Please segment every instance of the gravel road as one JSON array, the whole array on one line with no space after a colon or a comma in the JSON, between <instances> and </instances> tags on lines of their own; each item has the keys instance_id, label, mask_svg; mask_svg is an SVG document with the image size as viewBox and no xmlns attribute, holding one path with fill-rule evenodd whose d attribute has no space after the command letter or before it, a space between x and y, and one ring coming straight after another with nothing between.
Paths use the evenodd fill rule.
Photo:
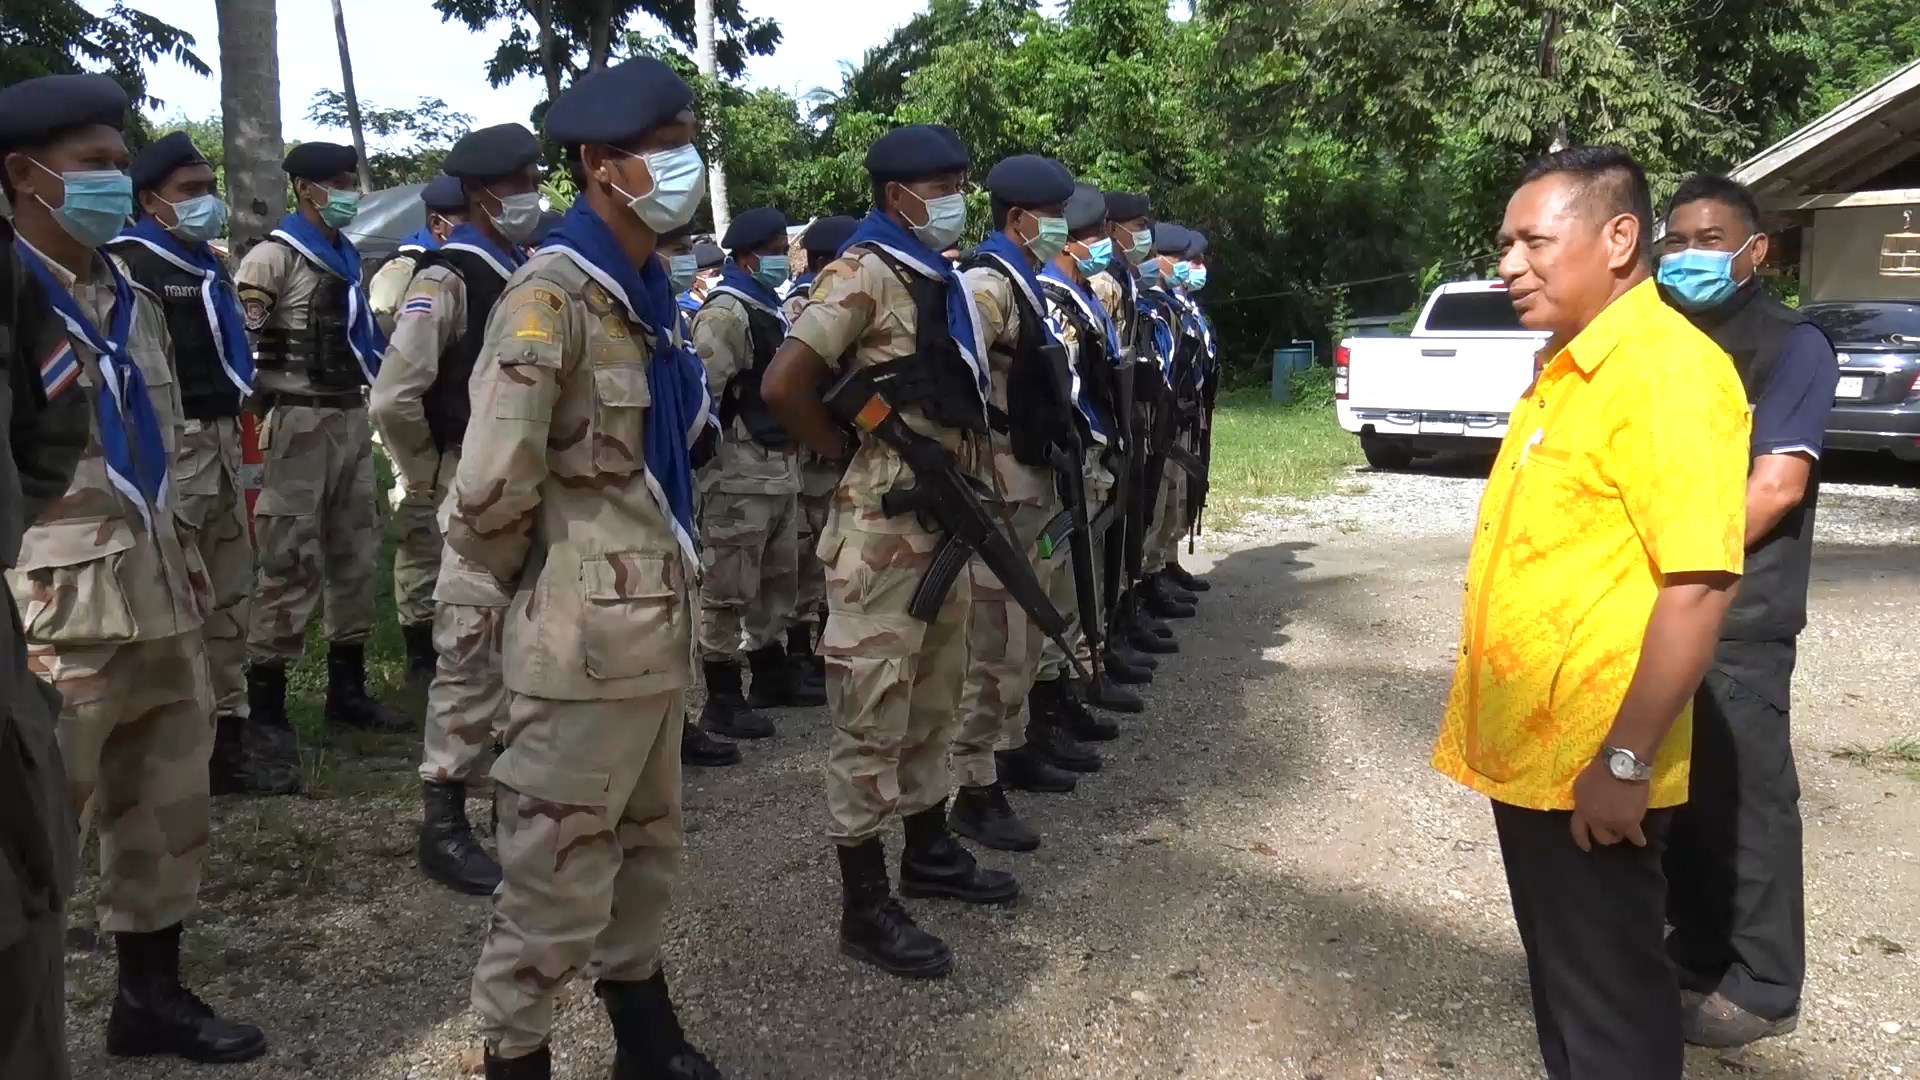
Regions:
<instances>
[{"instance_id":1,"label":"gravel road","mask_svg":"<svg viewBox=\"0 0 1920 1080\"><path fill-rule=\"evenodd\" d=\"M904 983L841 959L833 947L838 892L831 853L820 837L823 710L790 713L771 744L747 746L744 766L688 776L688 875L670 920L669 971L687 1030L732 1077L837 1078L1129 1077L1530 1080L1538 1075L1523 969L1485 802L1444 783L1424 765L1449 675L1467 534L1481 482L1469 466L1400 476L1357 471L1331 496L1257 516L1192 560L1216 585L1150 694L1150 713L1105 748L1107 768L1070 797L1015 796L1046 836L1039 853L982 857L1021 875L1023 899L1003 912L916 901L916 916L957 946L958 966L943 983ZM232 1080L453 1078L477 1062L466 987L486 908L423 883L413 868L412 747L389 742L326 777L327 798L222 803L204 911L191 934L190 974L213 1002L266 1023L275 1044L267 1059L216 1073ZM1856 1078L1920 1074L1920 778L1835 754L1916 734L1911 702L1920 696L1920 490L1889 469L1867 470L1826 489L1813 608L1796 687L1808 849L1811 983L1799 1033L1740 1053L1693 1055L1689 1077ZM116 1062L99 1052L113 961L76 935L69 979L76 1075L95 1080L217 1075L182 1065ZM605 1078L611 1034L587 986L577 983L559 1011L557 1077Z\"/></svg>"}]
</instances>

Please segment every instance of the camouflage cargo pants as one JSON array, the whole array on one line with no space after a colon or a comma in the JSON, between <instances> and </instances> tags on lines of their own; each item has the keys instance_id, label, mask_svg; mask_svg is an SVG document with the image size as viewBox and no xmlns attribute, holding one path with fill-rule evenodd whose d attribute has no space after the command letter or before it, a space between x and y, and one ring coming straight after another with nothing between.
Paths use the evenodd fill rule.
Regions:
<instances>
[{"instance_id":1,"label":"camouflage cargo pants","mask_svg":"<svg viewBox=\"0 0 1920 1080\"><path fill-rule=\"evenodd\" d=\"M63 696L58 735L67 774L69 802L79 819L82 838L97 815L101 845L100 929L105 932L152 932L178 923L195 908L209 832L209 759L213 743L212 706L203 647L198 631L149 641L93 646L29 646L28 667Z\"/></svg>"},{"instance_id":2,"label":"camouflage cargo pants","mask_svg":"<svg viewBox=\"0 0 1920 1080\"><path fill-rule=\"evenodd\" d=\"M496 842L503 875L471 987L485 1042L502 1058L524 1057L546 1040L552 1028L554 995L575 975L623 981L643 981L658 971L665 913L680 871L682 844L680 749L684 692L675 691L639 699L560 702L511 692L505 752L495 764Z\"/></svg>"},{"instance_id":3,"label":"camouflage cargo pants","mask_svg":"<svg viewBox=\"0 0 1920 1080\"><path fill-rule=\"evenodd\" d=\"M730 659L743 650L750 651L780 640L792 616L798 582L798 500L793 492L744 494L710 490L702 494L699 508L702 572L700 587L701 615L699 649L704 660Z\"/></svg>"},{"instance_id":4,"label":"camouflage cargo pants","mask_svg":"<svg viewBox=\"0 0 1920 1080\"><path fill-rule=\"evenodd\" d=\"M1085 670L1091 670L1091 654L1083 632L1078 595L1073 573L1071 548L1063 545L1052 553L1043 566L1049 597L1068 620L1067 640L1074 645L1076 658ZM1096 516L1112 497L1114 477L1094 453L1088 457L1085 475L1086 491L1090 516ZM1061 648L1049 638L1043 638L1038 679L1051 680L1067 676L1071 672ZM1093 553L1094 584L1097 590L1104 578L1107 551L1105 543L1096 538Z\"/></svg>"},{"instance_id":5,"label":"camouflage cargo pants","mask_svg":"<svg viewBox=\"0 0 1920 1080\"><path fill-rule=\"evenodd\" d=\"M924 623L907 613L911 599L942 538L917 529L905 534L860 531L860 510L835 508L817 551L827 571L826 590L829 615L819 651L825 659L827 693L835 727L828 750L827 789L830 839L851 846L878 834L890 815L910 815L934 806L950 794L947 755L966 667L971 582L961 574L932 623Z\"/></svg>"},{"instance_id":6,"label":"camouflage cargo pants","mask_svg":"<svg viewBox=\"0 0 1920 1080\"><path fill-rule=\"evenodd\" d=\"M338 643L363 642L371 632L374 618L375 572L380 541L369 421L366 410L277 406L262 422L263 483L255 505L255 537L259 553L248 643L252 660L295 663L303 653L305 630L324 595L323 621L327 640Z\"/></svg>"},{"instance_id":7,"label":"camouflage cargo pants","mask_svg":"<svg viewBox=\"0 0 1920 1080\"><path fill-rule=\"evenodd\" d=\"M825 605L826 569L818 556L817 547L825 529L834 494L843 471L839 464L825 461L803 448L800 455L802 489L799 498L798 578L793 618L796 622L820 618Z\"/></svg>"},{"instance_id":8,"label":"camouflage cargo pants","mask_svg":"<svg viewBox=\"0 0 1920 1080\"><path fill-rule=\"evenodd\" d=\"M238 419L188 420L181 434L173 474L176 514L195 531L196 546L206 567L212 591L211 607L201 630L216 714L241 717L248 716L246 680L248 622L254 583L254 556L240 471L241 455Z\"/></svg>"},{"instance_id":9,"label":"camouflage cargo pants","mask_svg":"<svg viewBox=\"0 0 1920 1080\"><path fill-rule=\"evenodd\" d=\"M427 781L468 783L477 776L480 760L507 723L508 700L501 669L502 621L511 598L490 572L449 549L445 550L433 599L438 602L433 621L437 667L427 695L424 748L420 776Z\"/></svg>"},{"instance_id":10,"label":"camouflage cargo pants","mask_svg":"<svg viewBox=\"0 0 1920 1080\"><path fill-rule=\"evenodd\" d=\"M458 453L456 449L442 454L433 491L416 495L410 493L396 503L391 516L396 542L393 562L393 595L397 618L404 625L432 622L435 618L434 594L440 570L443 541L437 518L438 508L445 498L458 466Z\"/></svg>"},{"instance_id":11,"label":"camouflage cargo pants","mask_svg":"<svg viewBox=\"0 0 1920 1080\"><path fill-rule=\"evenodd\" d=\"M1153 518L1143 553L1142 572L1148 574L1157 573L1176 558L1181 537L1185 534L1185 497L1187 475L1183 469L1169 461L1165 465L1159 497L1153 510Z\"/></svg>"},{"instance_id":12,"label":"camouflage cargo pants","mask_svg":"<svg viewBox=\"0 0 1920 1080\"><path fill-rule=\"evenodd\" d=\"M994 749L1017 749L1025 745L1024 715L1027 697L1037 674L1044 637L992 572L976 559L968 568L973 585L972 606L967 633L968 650L967 669L959 707L959 727L951 745L956 783L965 786L984 786L996 781ZM1004 504L993 511L997 520L1011 520L1015 543L1044 575L1046 567L1038 558L1038 539L1058 505Z\"/></svg>"}]
</instances>

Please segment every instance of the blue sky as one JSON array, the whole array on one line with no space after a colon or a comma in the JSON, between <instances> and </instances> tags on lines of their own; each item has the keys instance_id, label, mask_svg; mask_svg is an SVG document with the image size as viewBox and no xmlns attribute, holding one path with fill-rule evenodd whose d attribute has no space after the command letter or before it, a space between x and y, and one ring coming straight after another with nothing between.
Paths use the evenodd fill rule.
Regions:
<instances>
[{"instance_id":1,"label":"blue sky","mask_svg":"<svg viewBox=\"0 0 1920 1080\"><path fill-rule=\"evenodd\" d=\"M363 100L388 109L410 104L424 95L442 97L454 110L472 115L476 126L525 121L543 88L525 77L499 89L488 87L483 72L500 34L470 34L461 26L443 23L429 0L343 0L357 91ZM925 7L925 0L744 0L749 15L778 20L784 39L776 55L751 59L746 82L796 93L839 85L841 61L854 62ZM330 135L304 119L314 91L341 86L330 0L278 0L283 137L292 142ZM166 102L160 116L208 117L219 113L218 34L213 0L131 0L131 4L196 35L195 52L214 69L215 75L202 78L168 59L151 72L150 93ZM112 0L82 0L91 11L104 11Z\"/></svg>"}]
</instances>

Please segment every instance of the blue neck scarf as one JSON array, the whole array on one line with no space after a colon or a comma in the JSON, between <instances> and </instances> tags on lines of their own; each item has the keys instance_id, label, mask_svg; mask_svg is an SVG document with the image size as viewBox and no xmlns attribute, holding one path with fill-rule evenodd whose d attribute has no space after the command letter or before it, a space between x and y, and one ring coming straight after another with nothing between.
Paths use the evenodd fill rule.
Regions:
<instances>
[{"instance_id":1,"label":"blue neck scarf","mask_svg":"<svg viewBox=\"0 0 1920 1080\"><path fill-rule=\"evenodd\" d=\"M807 292L816 278L816 274L810 270L802 273L792 280L787 296L791 298L795 294Z\"/></svg>"},{"instance_id":2,"label":"blue neck scarf","mask_svg":"<svg viewBox=\"0 0 1920 1080\"><path fill-rule=\"evenodd\" d=\"M1179 314L1172 304L1170 294L1157 287L1141 289L1138 294L1138 309L1142 316L1149 319L1154 349L1157 353L1162 376L1171 386L1171 371L1176 353L1176 328L1174 320L1178 320Z\"/></svg>"},{"instance_id":3,"label":"blue neck scarf","mask_svg":"<svg viewBox=\"0 0 1920 1080\"><path fill-rule=\"evenodd\" d=\"M880 210L874 209L863 219L840 251L842 255L853 247L867 245L885 250L888 254L912 267L923 276L946 283L946 305L947 327L960 352L975 372L977 388L985 402L988 391L986 350L975 315L970 291L955 268Z\"/></svg>"},{"instance_id":4,"label":"blue neck scarf","mask_svg":"<svg viewBox=\"0 0 1920 1080\"><path fill-rule=\"evenodd\" d=\"M226 275L218 257L206 243L184 243L150 215L143 215L138 222L122 234L124 238L142 244L175 266L200 275L202 303L212 329L220 366L243 395L251 393L254 373L250 342L246 333L244 314L232 284Z\"/></svg>"},{"instance_id":5,"label":"blue neck scarf","mask_svg":"<svg viewBox=\"0 0 1920 1080\"><path fill-rule=\"evenodd\" d=\"M1009 267L1027 287L1028 292L1037 297L1040 291L1038 277L1029 262L1029 252L1002 231L995 230L978 247L975 253L995 255Z\"/></svg>"},{"instance_id":6,"label":"blue neck scarf","mask_svg":"<svg viewBox=\"0 0 1920 1080\"><path fill-rule=\"evenodd\" d=\"M330 243L320 229L298 213L291 213L283 219L271 234L288 243L317 265L348 283L346 320L349 330L349 342L369 386L375 381L386 344L376 327L361 282L361 263L357 250L344 234L336 232L334 240Z\"/></svg>"},{"instance_id":7,"label":"blue neck scarf","mask_svg":"<svg viewBox=\"0 0 1920 1080\"><path fill-rule=\"evenodd\" d=\"M510 245L505 250L499 247L479 229L470 223L462 222L451 232L442 250L449 248L464 249L480 255L489 260L505 279L526 260L518 247Z\"/></svg>"},{"instance_id":8,"label":"blue neck scarf","mask_svg":"<svg viewBox=\"0 0 1920 1080\"><path fill-rule=\"evenodd\" d=\"M96 256L96 268L103 265L113 282L115 297L104 337L36 253L23 243L17 245L22 263L39 282L47 300L65 324L69 335L57 353L41 362L43 384L50 399L74 382L81 367L73 343L76 339L96 355L103 384L97 393L95 426L111 484L138 507L150 536L154 531L156 514L169 504L169 463L167 449L142 370L127 351L135 310L132 287L109 258Z\"/></svg>"},{"instance_id":9,"label":"blue neck scarf","mask_svg":"<svg viewBox=\"0 0 1920 1080\"><path fill-rule=\"evenodd\" d=\"M773 291L729 259L724 265L718 287L727 289L759 304L781 318L785 322L784 315L781 315L780 299Z\"/></svg>"},{"instance_id":10,"label":"blue neck scarf","mask_svg":"<svg viewBox=\"0 0 1920 1080\"><path fill-rule=\"evenodd\" d=\"M441 245L432 233L430 227L424 226L401 240L398 246L402 250L411 247L427 251L433 251L439 249Z\"/></svg>"},{"instance_id":11,"label":"blue neck scarf","mask_svg":"<svg viewBox=\"0 0 1920 1080\"><path fill-rule=\"evenodd\" d=\"M1120 349L1116 327L1096 297L1064 271L1050 262L1040 271L1040 277L1059 285L1068 291L1082 312L1103 335L1109 364L1118 365L1120 357ZM1070 368L1075 403L1101 443L1106 443L1112 426L1087 395L1077 364Z\"/></svg>"},{"instance_id":12,"label":"blue neck scarf","mask_svg":"<svg viewBox=\"0 0 1920 1080\"><path fill-rule=\"evenodd\" d=\"M580 198L538 248L564 254L623 304L629 317L654 332L654 349L647 369L651 403L644 427L643 457L647 484L656 502L667 515L683 552L690 559L698 559L694 534L694 485L689 448L707 421L711 406L702 363L682 345L674 331L679 317L664 261L650 258L640 269L631 264L608 225Z\"/></svg>"}]
</instances>

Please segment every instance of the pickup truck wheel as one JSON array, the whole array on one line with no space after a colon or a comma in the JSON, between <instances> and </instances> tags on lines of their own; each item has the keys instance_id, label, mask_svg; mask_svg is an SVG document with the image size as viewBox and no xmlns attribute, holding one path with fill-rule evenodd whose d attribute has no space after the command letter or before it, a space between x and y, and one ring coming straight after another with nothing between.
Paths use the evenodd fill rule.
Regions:
<instances>
[{"instance_id":1,"label":"pickup truck wheel","mask_svg":"<svg viewBox=\"0 0 1920 1080\"><path fill-rule=\"evenodd\" d=\"M1401 440L1363 433L1361 437L1361 447L1366 461L1374 470L1395 471L1408 468L1412 464L1413 454L1411 447Z\"/></svg>"}]
</instances>

